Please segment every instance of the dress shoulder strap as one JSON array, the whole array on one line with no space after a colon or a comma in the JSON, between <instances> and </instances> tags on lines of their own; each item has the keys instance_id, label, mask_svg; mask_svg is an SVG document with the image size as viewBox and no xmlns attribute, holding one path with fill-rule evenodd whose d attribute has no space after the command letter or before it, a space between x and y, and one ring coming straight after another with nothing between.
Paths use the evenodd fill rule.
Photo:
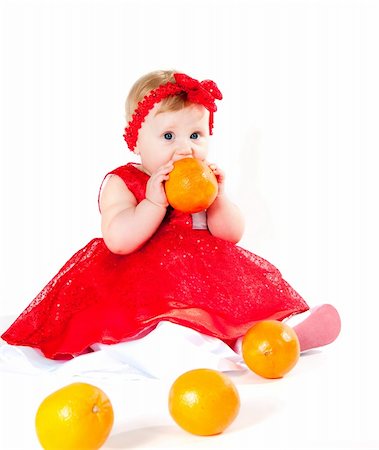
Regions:
<instances>
[{"instance_id":1,"label":"dress shoulder strap","mask_svg":"<svg viewBox=\"0 0 379 450\"><path fill-rule=\"evenodd\" d=\"M146 186L149 176L140 170L133 163L129 163L113 170L106 174L101 184L99 191L98 200L99 205L100 203L100 197L103 186L105 181L109 175L117 175L123 180L127 187L133 194L136 198L138 203L145 198Z\"/></svg>"}]
</instances>

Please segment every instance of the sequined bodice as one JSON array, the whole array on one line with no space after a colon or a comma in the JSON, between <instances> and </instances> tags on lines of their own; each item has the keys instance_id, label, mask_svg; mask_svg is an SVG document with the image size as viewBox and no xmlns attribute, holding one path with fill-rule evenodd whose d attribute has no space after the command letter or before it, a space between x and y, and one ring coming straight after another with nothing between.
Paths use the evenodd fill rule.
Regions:
<instances>
[{"instance_id":1,"label":"sequined bodice","mask_svg":"<svg viewBox=\"0 0 379 450\"><path fill-rule=\"evenodd\" d=\"M128 188L136 198L139 203L145 198L146 186L149 176L140 170L131 162L126 165L118 168L109 173L118 175L125 183ZM168 207L166 215L162 223L161 228L172 227L183 227L196 230L207 229L206 220L206 213L204 212L193 214L183 213Z\"/></svg>"}]
</instances>

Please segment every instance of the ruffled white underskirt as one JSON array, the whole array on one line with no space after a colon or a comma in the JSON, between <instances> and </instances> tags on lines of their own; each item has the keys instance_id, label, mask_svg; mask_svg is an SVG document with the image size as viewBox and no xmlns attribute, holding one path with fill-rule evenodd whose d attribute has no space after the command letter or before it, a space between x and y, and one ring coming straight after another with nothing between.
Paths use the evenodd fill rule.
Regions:
<instances>
[{"instance_id":1,"label":"ruffled white underskirt","mask_svg":"<svg viewBox=\"0 0 379 450\"><path fill-rule=\"evenodd\" d=\"M219 339L204 335L192 329L179 325L163 321L150 333L144 337L137 340L110 345L96 344L93 347L94 352L85 354L68 361L56 361L45 358L39 350L28 347L10 345L0 339L0 371L36 374L47 372L55 372L63 375L94 377L100 377L104 378L118 374L127 379L144 379L148 378L165 379L172 379L186 371L198 368L209 368L225 372L235 371L239 372L247 370L240 355Z\"/></svg>"}]
</instances>

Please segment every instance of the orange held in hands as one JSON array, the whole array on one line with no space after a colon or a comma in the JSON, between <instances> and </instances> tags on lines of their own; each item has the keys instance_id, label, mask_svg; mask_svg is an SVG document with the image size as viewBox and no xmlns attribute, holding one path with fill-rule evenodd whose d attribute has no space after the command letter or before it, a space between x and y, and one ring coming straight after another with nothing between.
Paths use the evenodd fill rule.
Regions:
<instances>
[{"instance_id":1,"label":"orange held in hands","mask_svg":"<svg viewBox=\"0 0 379 450\"><path fill-rule=\"evenodd\" d=\"M43 448L47 450L54 449L76 449L91 450L99 449L106 440L113 426L114 414L110 400L102 390L90 384L78 382L63 387L45 398L37 410L35 425L38 438Z\"/></svg>"},{"instance_id":2,"label":"orange held in hands","mask_svg":"<svg viewBox=\"0 0 379 450\"><path fill-rule=\"evenodd\" d=\"M171 388L169 394L169 411L172 417L179 426L190 433L204 436L220 434L231 424L238 414L240 406L240 401L238 391L230 379L225 375L215 370L207 369L196 369L184 373L176 379Z\"/></svg>"},{"instance_id":3,"label":"orange held in hands","mask_svg":"<svg viewBox=\"0 0 379 450\"><path fill-rule=\"evenodd\" d=\"M299 358L300 352L300 347L298 338L294 330L284 323L274 320L265 320L255 324L245 335L242 342L242 355L245 362L252 371L261 376L267 378L281 378L295 366Z\"/></svg>"},{"instance_id":4,"label":"orange held in hands","mask_svg":"<svg viewBox=\"0 0 379 450\"><path fill-rule=\"evenodd\" d=\"M169 175L169 179L165 183L165 189L168 202L175 209L187 213L196 213L208 208L212 204L216 197L218 192L218 185L216 177L212 171L205 162L194 158L185 158L174 162L174 168Z\"/></svg>"}]
</instances>

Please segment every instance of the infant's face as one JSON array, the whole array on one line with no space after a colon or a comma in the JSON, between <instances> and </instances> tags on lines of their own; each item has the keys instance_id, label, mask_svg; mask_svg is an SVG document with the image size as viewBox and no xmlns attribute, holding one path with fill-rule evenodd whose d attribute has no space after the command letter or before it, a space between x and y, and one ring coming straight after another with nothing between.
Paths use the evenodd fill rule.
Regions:
<instances>
[{"instance_id":1,"label":"infant's face","mask_svg":"<svg viewBox=\"0 0 379 450\"><path fill-rule=\"evenodd\" d=\"M140 155L142 164L145 170L151 174L172 159L176 160L191 156L203 160L207 157L208 151L209 127L209 111L202 105L193 104L178 111L171 111L160 113L156 113L159 109L159 103L148 114L140 129L135 152Z\"/></svg>"}]
</instances>

